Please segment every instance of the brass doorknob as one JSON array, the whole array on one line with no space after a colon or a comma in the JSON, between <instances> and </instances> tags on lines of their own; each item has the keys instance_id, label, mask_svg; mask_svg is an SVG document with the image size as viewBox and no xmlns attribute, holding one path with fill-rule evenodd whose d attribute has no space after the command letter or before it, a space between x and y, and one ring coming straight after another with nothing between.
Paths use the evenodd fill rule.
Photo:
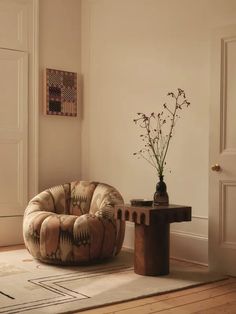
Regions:
<instances>
[{"instance_id":1,"label":"brass doorknob","mask_svg":"<svg viewBox=\"0 0 236 314\"><path fill-rule=\"evenodd\" d=\"M219 172L221 169L220 165L218 164L214 164L216 165L212 165L211 168L214 172L215 171Z\"/></svg>"}]
</instances>

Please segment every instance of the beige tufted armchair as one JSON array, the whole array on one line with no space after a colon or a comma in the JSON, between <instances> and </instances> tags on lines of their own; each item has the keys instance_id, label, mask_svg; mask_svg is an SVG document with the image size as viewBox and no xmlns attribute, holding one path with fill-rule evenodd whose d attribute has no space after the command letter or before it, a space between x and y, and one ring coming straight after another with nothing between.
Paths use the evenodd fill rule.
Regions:
<instances>
[{"instance_id":1,"label":"beige tufted armchair","mask_svg":"<svg viewBox=\"0 0 236 314\"><path fill-rule=\"evenodd\" d=\"M114 220L114 205L123 203L123 199L119 192L113 187L103 183L84 181L76 181L47 189L36 196L30 201L25 211L23 222L23 234L26 247L32 256L44 262L59 264L76 264L95 261L111 257L117 255L120 251L123 243L125 230L125 221Z\"/></svg>"}]
</instances>

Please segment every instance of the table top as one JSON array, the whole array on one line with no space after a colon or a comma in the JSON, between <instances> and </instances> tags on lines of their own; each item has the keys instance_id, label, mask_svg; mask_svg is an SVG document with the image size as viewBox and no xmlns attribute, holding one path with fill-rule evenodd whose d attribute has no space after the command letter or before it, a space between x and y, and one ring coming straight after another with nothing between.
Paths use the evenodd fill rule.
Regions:
<instances>
[{"instance_id":1,"label":"table top","mask_svg":"<svg viewBox=\"0 0 236 314\"><path fill-rule=\"evenodd\" d=\"M169 223L187 221L191 221L191 208L190 206L170 204L170 205L152 207L154 206L133 206L129 204L119 204L115 206L115 218L118 219L130 221L134 222L138 224L142 224L149 225L155 223L155 224L160 223Z\"/></svg>"},{"instance_id":2,"label":"table top","mask_svg":"<svg viewBox=\"0 0 236 314\"><path fill-rule=\"evenodd\" d=\"M115 205L115 207L119 207L125 209L141 209L146 211L150 211L156 210L156 211L164 209L174 210L182 208L191 208L191 206L181 205L172 204L166 205L160 205L153 207L155 206L139 206L128 204L117 204L119 205Z\"/></svg>"}]
</instances>

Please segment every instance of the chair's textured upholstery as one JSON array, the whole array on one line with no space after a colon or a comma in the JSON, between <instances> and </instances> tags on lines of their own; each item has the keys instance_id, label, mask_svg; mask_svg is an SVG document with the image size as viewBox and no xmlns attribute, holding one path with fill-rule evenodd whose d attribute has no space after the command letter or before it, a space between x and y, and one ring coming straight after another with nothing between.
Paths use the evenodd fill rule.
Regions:
<instances>
[{"instance_id":1,"label":"chair's textured upholstery","mask_svg":"<svg viewBox=\"0 0 236 314\"><path fill-rule=\"evenodd\" d=\"M76 264L95 261L117 255L122 247L125 230L125 222L114 219L114 205L123 203L123 199L119 192L113 187L103 183L84 181L76 181L47 189L36 196L30 201L25 211L23 222L23 234L26 247L32 256L44 262L60 264Z\"/></svg>"}]
</instances>

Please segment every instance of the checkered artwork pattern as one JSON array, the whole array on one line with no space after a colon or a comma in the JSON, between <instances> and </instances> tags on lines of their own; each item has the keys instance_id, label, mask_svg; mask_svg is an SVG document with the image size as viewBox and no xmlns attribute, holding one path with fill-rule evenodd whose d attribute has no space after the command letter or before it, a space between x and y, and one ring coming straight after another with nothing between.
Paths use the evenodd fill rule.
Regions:
<instances>
[{"instance_id":1,"label":"checkered artwork pattern","mask_svg":"<svg viewBox=\"0 0 236 314\"><path fill-rule=\"evenodd\" d=\"M45 109L45 113L48 115L73 116L77 116L77 73L46 68L46 86Z\"/></svg>"}]
</instances>

